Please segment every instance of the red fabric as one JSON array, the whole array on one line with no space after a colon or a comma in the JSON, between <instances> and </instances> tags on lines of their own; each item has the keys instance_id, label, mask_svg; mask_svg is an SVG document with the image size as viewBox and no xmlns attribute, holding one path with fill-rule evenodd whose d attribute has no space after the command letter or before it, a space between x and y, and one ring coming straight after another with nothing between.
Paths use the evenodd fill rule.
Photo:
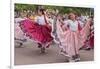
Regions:
<instances>
[{"instance_id":1,"label":"red fabric","mask_svg":"<svg viewBox=\"0 0 100 69\"><path fill-rule=\"evenodd\" d=\"M91 37L89 41L91 49L92 48L94 48L94 37L95 36Z\"/></svg>"},{"instance_id":2,"label":"red fabric","mask_svg":"<svg viewBox=\"0 0 100 69\"><path fill-rule=\"evenodd\" d=\"M39 24L29 20L25 20L21 22L21 27L23 31L26 35L27 36L28 36L32 39L36 41L41 44L45 44L53 40L53 38L51 36L51 29L44 25L39 25Z\"/></svg>"}]
</instances>

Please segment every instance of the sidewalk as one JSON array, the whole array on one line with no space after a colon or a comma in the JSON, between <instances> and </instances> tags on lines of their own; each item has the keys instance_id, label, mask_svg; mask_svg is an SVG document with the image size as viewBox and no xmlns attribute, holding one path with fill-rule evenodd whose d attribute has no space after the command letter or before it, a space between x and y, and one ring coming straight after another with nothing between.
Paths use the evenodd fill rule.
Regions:
<instances>
[{"instance_id":1,"label":"sidewalk","mask_svg":"<svg viewBox=\"0 0 100 69\"><path fill-rule=\"evenodd\" d=\"M64 56L59 54L60 49L59 48L56 44L52 45L51 46L51 47L47 49L45 54L40 54L40 50L41 49L37 48L37 44L29 40L29 41L24 44L25 47L23 48L15 48L15 65L24 65L35 64L39 64L54 63L67 63L67 58ZM93 50L87 51L82 50L80 51L81 61L93 61L94 59L94 51Z\"/></svg>"}]
</instances>

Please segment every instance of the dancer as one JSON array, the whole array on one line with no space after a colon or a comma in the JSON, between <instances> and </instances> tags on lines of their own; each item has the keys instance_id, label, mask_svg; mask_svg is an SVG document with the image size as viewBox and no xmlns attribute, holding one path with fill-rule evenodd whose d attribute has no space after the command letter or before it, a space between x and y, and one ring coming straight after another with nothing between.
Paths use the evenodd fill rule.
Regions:
<instances>
[{"instance_id":1,"label":"dancer","mask_svg":"<svg viewBox=\"0 0 100 69\"><path fill-rule=\"evenodd\" d=\"M63 22L62 23L61 18L58 18L57 25L57 34L60 41L60 45L59 43L61 50L61 54L65 55L65 56L69 57L69 61L74 61L75 62L80 60L79 50L82 46L84 42L86 36L85 33L87 31L85 31L88 25L85 25L82 29L82 27L84 23L82 23L82 22L77 20L77 17L75 13L70 13L68 17L68 20L67 20ZM85 35L84 36L84 37L81 36Z\"/></svg>"},{"instance_id":2,"label":"dancer","mask_svg":"<svg viewBox=\"0 0 100 69\"><path fill-rule=\"evenodd\" d=\"M39 48L41 49L41 53L45 53L45 48L48 48L51 43L53 39L51 35L51 29L52 31L51 27L48 22L45 14L45 10L44 9L40 9L38 10L38 14L37 19L36 17L34 21L29 19L27 19L21 22L21 27L23 31L26 35L27 36L28 36L37 43Z\"/></svg>"},{"instance_id":3,"label":"dancer","mask_svg":"<svg viewBox=\"0 0 100 69\"><path fill-rule=\"evenodd\" d=\"M86 50L90 50L94 48L94 27L93 20L93 16L90 17L91 21L89 32L89 34L86 41L85 42L84 46L82 47Z\"/></svg>"},{"instance_id":4,"label":"dancer","mask_svg":"<svg viewBox=\"0 0 100 69\"><path fill-rule=\"evenodd\" d=\"M16 31L14 32L14 40L15 40L15 44L18 45L18 47L23 47L23 43L27 41L27 39L25 38L23 31L21 30L21 28L20 28L20 22L26 19L24 17L18 17L19 16L15 17L15 19L14 19L14 30ZM17 46L16 47L17 47Z\"/></svg>"}]
</instances>

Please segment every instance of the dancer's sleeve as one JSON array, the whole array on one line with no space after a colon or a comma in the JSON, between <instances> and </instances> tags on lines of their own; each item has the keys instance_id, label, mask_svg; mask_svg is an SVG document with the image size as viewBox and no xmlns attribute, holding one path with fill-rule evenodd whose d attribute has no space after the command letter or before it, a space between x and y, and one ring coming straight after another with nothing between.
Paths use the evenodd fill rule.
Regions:
<instances>
[{"instance_id":1,"label":"dancer's sleeve","mask_svg":"<svg viewBox=\"0 0 100 69\"><path fill-rule=\"evenodd\" d=\"M69 24L70 24L69 20L65 21L64 22L63 28L65 29L66 32L69 28Z\"/></svg>"}]
</instances>

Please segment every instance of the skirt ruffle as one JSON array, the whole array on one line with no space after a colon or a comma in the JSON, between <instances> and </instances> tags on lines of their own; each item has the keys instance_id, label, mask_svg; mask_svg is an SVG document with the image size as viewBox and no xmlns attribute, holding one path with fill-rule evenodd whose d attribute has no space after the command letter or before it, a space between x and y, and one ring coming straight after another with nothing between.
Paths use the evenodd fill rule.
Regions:
<instances>
[{"instance_id":1,"label":"skirt ruffle","mask_svg":"<svg viewBox=\"0 0 100 69\"><path fill-rule=\"evenodd\" d=\"M74 55L79 54L79 50L82 46L81 37L79 31L73 32L72 31L68 29L69 30L63 30L60 24L58 22L57 25L57 37L59 38L60 42L60 48L67 53L65 54L70 56L70 57Z\"/></svg>"},{"instance_id":2,"label":"skirt ruffle","mask_svg":"<svg viewBox=\"0 0 100 69\"><path fill-rule=\"evenodd\" d=\"M38 43L39 43L43 45L48 45L53 39L51 35L51 28L45 25L40 25L37 23L36 23L33 21L27 19L27 20L22 21L20 25L20 26L22 30L25 34L27 36L32 39Z\"/></svg>"}]
</instances>

